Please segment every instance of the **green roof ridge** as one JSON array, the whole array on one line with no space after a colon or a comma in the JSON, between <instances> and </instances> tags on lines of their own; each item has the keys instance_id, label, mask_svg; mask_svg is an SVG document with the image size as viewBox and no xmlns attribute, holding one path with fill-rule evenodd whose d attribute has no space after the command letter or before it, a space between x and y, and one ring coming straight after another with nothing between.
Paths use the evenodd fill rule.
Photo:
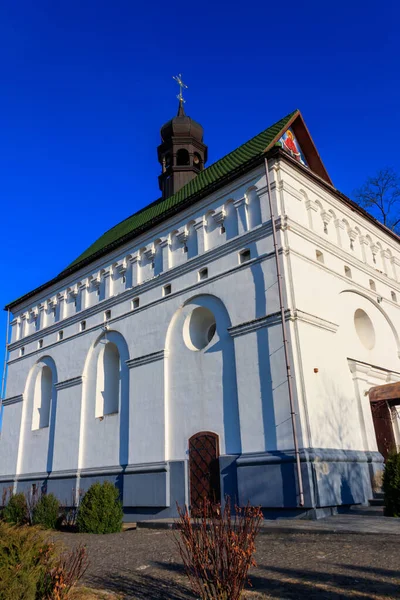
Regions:
<instances>
[{"instance_id":1,"label":"green roof ridge","mask_svg":"<svg viewBox=\"0 0 400 600\"><path fill-rule=\"evenodd\" d=\"M187 200L192 196L204 190L222 178L264 153L275 138L297 112L296 110L272 125L202 171L175 194L164 200L160 199L144 207L106 232L99 238L73 262L69 265L68 269L77 265L84 260L88 259L93 255L104 250L110 245L115 243L121 238L134 232L134 231L166 213L171 209Z\"/></svg>"}]
</instances>

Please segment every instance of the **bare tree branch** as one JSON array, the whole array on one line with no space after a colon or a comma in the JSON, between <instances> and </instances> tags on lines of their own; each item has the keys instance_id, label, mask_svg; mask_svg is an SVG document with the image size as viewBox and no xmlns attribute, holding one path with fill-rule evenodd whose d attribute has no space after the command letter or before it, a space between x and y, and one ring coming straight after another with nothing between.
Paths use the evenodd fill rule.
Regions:
<instances>
[{"instance_id":1,"label":"bare tree branch","mask_svg":"<svg viewBox=\"0 0 400 600\"><path fill-rule=\"evenodd\" d=\"M400 233L400 178L392 168L387 167L382 169L374 176L368 178L364 185L354 191L354 196L359 205L367 210L385 225L397 233Z\"/></svg>"}]
</instances>

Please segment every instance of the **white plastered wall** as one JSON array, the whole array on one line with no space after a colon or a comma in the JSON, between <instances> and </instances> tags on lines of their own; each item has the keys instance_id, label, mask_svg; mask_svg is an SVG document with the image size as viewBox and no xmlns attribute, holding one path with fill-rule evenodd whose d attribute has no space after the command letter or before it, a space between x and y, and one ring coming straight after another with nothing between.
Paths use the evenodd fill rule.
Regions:
<instances>
[{"instance_id":1,"label":"white plastered wall","mask_svg":"<svg viewBox=\"0 0 400 600\"><path fill-rule=\"evenodd\" d=\"M305 445L311 447L377 450L368 397L365 393L365 385L358 391L358 375L361 367L353 366L364 364L369 375L364 383L370 386L396 380L400 377L400 367L398 333L400 329L400 312L398 304L392 300L392 290L399 296L399 287L395 268L400 245L362 216L352 211L326 189L283 161L274 168L279 209L282 216L282 239L285 252L285 281L289 307L291 311L291 336L296 378L296 387L302 418ZM371 321L375 334L374 343L367 348L357 333L354 317L357 310L365 311ZM345 266L350 269L351 277L345 275ZM374 281L376 289L371 289L370 280ZM380 254L373 257L378 246Z\"/></svg>"}]
</instances>

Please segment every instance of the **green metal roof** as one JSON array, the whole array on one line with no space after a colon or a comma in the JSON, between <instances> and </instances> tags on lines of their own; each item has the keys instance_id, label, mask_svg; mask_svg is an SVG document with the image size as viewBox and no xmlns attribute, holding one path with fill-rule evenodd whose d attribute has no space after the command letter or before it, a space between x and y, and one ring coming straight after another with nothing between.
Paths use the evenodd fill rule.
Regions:
<instances>
[{"instance_id":1,"label":"green metal roof","mask_svg":"<svg viewBox=\"0 0 400 600\"><path fill-rule=\"evenodd\" d=\"M164 200L160 199L137 212L112 228L105 233L77 258L69 267L73 267L88 259L93 255L103 251L112 244L117 243L119 239L128 235L133 236L135 231L178 206L192 197L204 191L221 179L232 174L249 162L262 155L297 113L299 111L294 111L230 153L201 172L192 180L172 196Z\"/></svg>"},{"instance_id":2,"label":"green metal roof","mask_svg":"<svg viewBox=\"0 0 400 600\"><path fill-rule=\"evenodd\" d=\"M133 238L142 231L151 227L153 223L158 222L188 204L196 201L213 189L222 185L231 178L236 176L244 169L248 168L278 141L284 131L300 113L297 109L201 172L191 181L169 198L156 200L112 228L105 233L74 261L56 277L7 305L5 309L11 309L19 303L41 292L70 274L121 244Z\"/></svg>"}]
</instances>

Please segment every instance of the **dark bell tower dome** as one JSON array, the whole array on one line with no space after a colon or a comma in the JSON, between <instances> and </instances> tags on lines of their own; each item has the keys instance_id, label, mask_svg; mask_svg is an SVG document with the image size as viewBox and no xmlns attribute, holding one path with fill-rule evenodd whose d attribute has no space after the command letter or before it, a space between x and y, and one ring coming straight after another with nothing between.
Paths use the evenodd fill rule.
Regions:
<instances>
[{"instance_id":1,"label":"dark bell tower dome","mask_svg":"<svg viewBox=\"0 0 400 600\"><path fill-rule=\"evenodd\" d=\"M158 148L158 159L162 166L162 172L159 178L159 185L163 198L167 198L175 193L196 176L203 169L207 159L207 147L203 142L203 127L185 114L182 97L180 98L177 116L165 123L161 129L161 144Z\"/></svg>"}]
</instances>

